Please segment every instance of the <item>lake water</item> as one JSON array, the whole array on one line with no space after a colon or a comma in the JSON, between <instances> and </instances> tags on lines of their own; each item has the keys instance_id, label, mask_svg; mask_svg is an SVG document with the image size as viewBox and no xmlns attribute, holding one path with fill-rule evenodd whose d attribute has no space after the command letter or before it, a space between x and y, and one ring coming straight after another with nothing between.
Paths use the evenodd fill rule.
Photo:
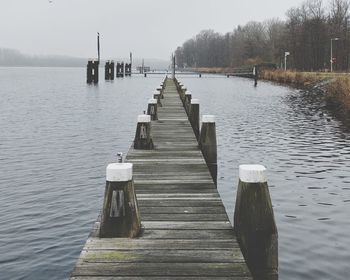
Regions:
<instances>
[{"instance_id":1,"label":"lake water","mask_svg":"<svg viewBox=\"0 0 350 280\"><path fill-rule=\"evenodd\" d=\"M135 132L137 115L145 111L147 101L164 77L157 76L124 78L109 82L101 80L98 86L85 85L85 69L43 68L0 68L0 275L0 279L67 279L71 272L101 207L105 184L105 168L108 163L115 161L117 151L127 152ZM316 96L262 81L255 89L251 80L213 76L193 77L180 75L179 79L192 91L193 98L200 98L201 114L216 114L219 165L218 188L232 222L238 175L238 164L257 163L264 164L268 170L268 179L279 233L280 279L348 279L350 274L350 131L325 109L322 100Z\"/></svg>"}]
</instances>

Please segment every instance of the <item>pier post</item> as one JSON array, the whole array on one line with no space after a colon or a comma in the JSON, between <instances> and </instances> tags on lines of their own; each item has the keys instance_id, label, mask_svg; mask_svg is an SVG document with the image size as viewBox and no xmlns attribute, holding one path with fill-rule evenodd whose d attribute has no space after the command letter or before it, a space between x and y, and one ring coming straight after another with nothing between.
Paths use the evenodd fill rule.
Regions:
<instances>
[{"instance_id":1,"label":"pier post","mask_svg":"<svg viewBox=\"0 0 350 280\"><path fill-rule=\"evenodd\" d=\"M190 122L197 140L198 142L199 136L199 118L200 114L199 105L199 100L197 99L191 99L190 109L189 118Z\"/></svg>"},{"instance_id":2,"label":"pier post","mask_svg":"<svg viewBox=\"0 0 350 280\"><path fill-rule=\"evenodd\" d=\"M158 86L156 90L159 91L160 95L160 98L163 99L164 99L163 88L161 85L159 88Z\"/></svg>"},{"instance_id":3,"label":"pier post","mask_svg":"<svg viewBox=\"0 0 350 280\"><path fill-rule=\"evenodd\" d=\"M115 70L114 72L115 66L113 59L111 62L110 60L110 73L109 71L110 75L110 80L114 80Z\"/></svg>"},{"instance_id":4,"label":"pier post","mask_svg":"<svg viewBox=\"0 0 350 280\"><path fill-rule=\"evenodd\" d=\"M108 60L105 64L105 80L110 80L110 63Z\"/></svg>"},{"instance_id":5,"label":"pier post","mask_svg":"<svg viewBox=\"0 0 350 280\"><path fill-rule=\"evenodd\" d=\"M160 107L162 107L161 100L160 96L162 95L157 91L155 91L153 95L153 99L156 99L157 101L157 105Z\"/></svg>"},{"instance_id":6,"label":"pier post","mask_svg":"<svg viewBox=\"0 0 350 280\"><path fill-rule=\"evenodd\" d=\"M87 83L91 84L93 81L93 74L92 76L93 70L93 64L92 60L89 60L87 66Z\"/></svg>"},{"instance_id":7,"label":"pier post","mask_svg":"<svg viewBox=\"0 0 350 280\"><path fill-rule=\"evenodd\" d=\"M258 66L254 66L253 70L254 80L254 85L257 86L258 80Z\"/></svg>"},{"instance_id":8,"label":"pier post","mask_svg":"<svg viewBox=\"0 0 350 280\"><path fill-rule=\"evenodd\" d=\"M99 237L104 238L127 237L132 238L138 236L141 228L141 220L134 188L132 173L133 165L130 163L112 163L107 166L106 175L106 184Z\"/></svg>"},{"instance_id":9,"label":"pier post","mask_svg":"<svg viewBox=\"0 0 350 280\"><path fill-rule=\"evenodd\" d=\"M116 72L116 77L124 77L124 64L123 62L119 63L121 62L117 62L116 70L117 74Z\"/></svg>"},{"instance_id":10,"label":"pier post","mask_svg":"<svg viewBox=\"0 0 350 280\"><path fill-rule=\"evenodd\" d=\"M99 61L93 61L92 66L92 79L95 84L97 84L99 80Z\"/></svg>"},{"instance_id":11,"label":"pier post","mask_svg":"<svg viewBox=\"0 0 350 280\"><path fill-rule=\"evenodd\" d=\"M254 278L255 279L274 280L278 279L278 235L269 191L265 173L266 169L263 165L239 165L239 181L237 193L234 217L234 227L242 252Z\"/></svg>"},{"instance_id":12,"label":"pier post","mask_svg":"<svg viewBox=\"0 0 350 280\"><path fill-rule=\"evenodd\" d=\"M124 62L122 62L120 68L121 66L121 77L125 77L125 71Z\"/></svg>"},{"instance_id":13,"label":"pier post","mask_svg":"<svg viewBox=\"0 0 350 280\"><path fill-rule=\"evenodd\" d=\"M135 135L134 144L134 149L139 149L150 150L154 148L151 131L151 116L149 115L139 115L138 117L138 121Z\"/></svg>"},{"instance_id":14,"label":"pier post","mask_svg":"<svg viewBox=\"0 0 350 280\"><path fill-rule=\"evenodd\" d=\"M190 91L187 91L185 94L184 104L185 110L187 114L188 116L189 114L191 103L192 95Z\"/></svg>"},{"instance_id":15,"label":"pier post","mask_svg":"<svg viewBox=\"0 0 350 280\"><path fill-rule=\"evenodd\" d=\"M211 115L203 115L202 120L202 124L199 139L199 146L205 159L210 172L214 182L217 186L217 148L216 135L215 116Z\"/></svg>"},{"instance_id":16,"label":"pier post","mask_svg":"<svg viewBox=\"0 0 350 280\"><path fill-rule=\"evenodd\" d=\"M155 99L149 99L148 104L147 116L148 115L152 116L151 117L151 120L158 120L157 105L157 100Z\"/></svg>"}]
</instances>

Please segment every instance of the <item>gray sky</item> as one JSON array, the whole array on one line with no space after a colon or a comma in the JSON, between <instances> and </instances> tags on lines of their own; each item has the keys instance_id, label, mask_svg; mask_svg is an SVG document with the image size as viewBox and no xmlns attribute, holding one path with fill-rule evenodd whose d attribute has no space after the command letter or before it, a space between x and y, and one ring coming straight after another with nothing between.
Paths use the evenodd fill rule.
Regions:
<instances>
[{"instance_id":1,"label":"gray sky","mask_svg":"<svg viewBox=\"0 0 350 280\"><path fill-rule=\"evenodd\" d=\"M133 52L135 57L155 58L168 59L172 51L178 46L204 29L213 29L218 32L225 33L233 30L237 25L246 23L252 20L261 21L274 17L285 18L285 13L290 7L299 6L302 0L178 0L171 1L167 0L54 0L50 4L48 0L0 0L0 48L14 48L29 54L55 54L85 57L96 57L96 43L95 35L98 30L101 34L101 54L102 58L117 57L128 57L129 51Z\"/></svg>"}]
</instances>

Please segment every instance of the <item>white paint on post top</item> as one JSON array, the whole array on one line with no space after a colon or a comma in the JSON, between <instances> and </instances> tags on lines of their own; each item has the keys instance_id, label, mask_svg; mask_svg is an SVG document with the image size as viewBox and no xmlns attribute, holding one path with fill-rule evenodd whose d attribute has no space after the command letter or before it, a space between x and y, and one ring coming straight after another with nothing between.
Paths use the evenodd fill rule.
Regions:
<instances>
[{"instance_id":1,"label":"white paint on post top","mask_svg":"<svg viewBox=\"0 0 350 280\"><path fill-rule=\"evenodd\" d=\"M161 93L159 91L155 90L154 93L155 96L156 94L159 95Z\"/></svg>"},{"instance_id":2,"label":"white paint on post top","mask_svg":"<svg viewBox=\"0 0 350 280\"><path fill-rule=\"evenodd\" d=\"M132 180L133 164L131 163L112 163L107 166L106 171L106 180L110 182L123 182L130 181Z\"/></svg>"},{"instance_id":3,"label":"white paint on post top","mask_svg":"<svg viewBox=\"0 0 350 280\"><path fill-rule=\"evenodd\" d=\"M151 122L151 116L149 115L145 115L146 114L142 115L138 115L138 120L137 118L138 123L147 123Z\"/></svg>"},{"instance_id":4,"label":"white paint on post top","mask_svg":"<svg viewBox=\"0 0 350 280\"><path fill-rule=\"evenodd\" d=\"M239 178L242 182L249 183L263 183L267 182L266 171L265 173L266 169L263 165L240 165L239 168Z\"/></svg>"},{"instance_id":5,"label":"white paint on post top","mask_svg":"<svg viewBox=\"0 0 350 280\"><path fill-rule=\"evenodd\" d=\"M191 99L191 104L199 104L199 99Z\"/></svg>"},{"instance_id":6,"label":"white paint on post top","mask_svg":"<svg viewBox=\"0 0 350 280\"><path fill-rule=\"evenodd\" d=\"M185 95L192 95L192 92L190 91L186 91Z\"/></svg>"},{"instance_id":7,"label":"white paint on post top","mask_svg":"<svg viewBox=\"0 0 350 280\"><path fill-rule=\"evenodd\" d=\"M215 116L213 115L203 115L202 118L202 123L215 123Z\"/></svg>"},{"instance_id":8,"label":"white paint on post top","mask_svg":"<svg viewBox=\"0 0 350 280\"><path fill-rule=\"evenodd\" d=\"M149 99L148 104L157 104L157 100L152 98L153 99Z\"/></svg>"}]
</instances>

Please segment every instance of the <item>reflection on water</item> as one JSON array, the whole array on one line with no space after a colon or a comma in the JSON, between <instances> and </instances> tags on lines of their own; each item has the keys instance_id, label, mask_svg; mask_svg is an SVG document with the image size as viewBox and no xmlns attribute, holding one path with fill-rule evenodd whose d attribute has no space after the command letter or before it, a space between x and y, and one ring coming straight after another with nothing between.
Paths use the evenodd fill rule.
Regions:
<instances>
[{"instance_id":1,"label":"reflection on water","mask_svg":"<svg viewBox=\"0 0 350 280\"><path fill-rule=\"evenodd\" d=\"M66 279L72 269L101 206L104 188L105 166L115 159L118 151L126 152L133 138L137 115L145 109L148 100L163 77L137 77L121 79L110 82L101 81L97 87L85 85L85 69L13 68L0 68L1 97L0 110L0 124L2 131L0 138L0 162L1 166L0 187L0 249L0 272L8 279ZM200 99L201 113L216 114L219 160L218 187L231 220L233 216L235 193L238 181L238 165L245 163L261 163L268 168L269 184L279 232L280 279L347 279L349 273L350 249L348 212L350 208L350 135L346 128L333 117L332 113L326 110L321 97L261 81L256 89L250 80L234 78L222 78L210 76L200 78L185 76L179 79L192 91L193 97Z\"/></svg>"}]
</instances>

